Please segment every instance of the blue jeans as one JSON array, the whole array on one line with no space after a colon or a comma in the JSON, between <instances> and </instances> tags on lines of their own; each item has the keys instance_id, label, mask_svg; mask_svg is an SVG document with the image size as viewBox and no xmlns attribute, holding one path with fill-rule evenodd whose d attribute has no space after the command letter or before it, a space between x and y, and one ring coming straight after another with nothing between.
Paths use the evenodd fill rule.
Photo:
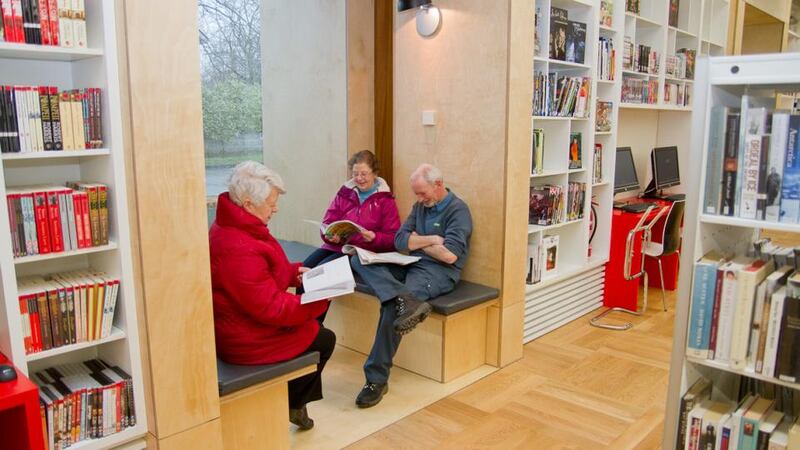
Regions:
<instances>
[{"instance_id":1,"label":"blue jeans","mask_svg":"<svg viewBox=\"0 0 800 450\"><path fill-rule=\"evenodd\" d=\"M394 322L397 317L395 297L410 294L422 301L428 300L451 291L455 286L455 282L441 273L438 263L422 260L412 265L402 266L391 264L380 264L362 265L357 257L351 257L351 267L375 292L381 304L380 316L373 345L364 366L366 381L373 383L387 383L393 358L399 347L401 336L394 331Z\"/></svg>"}]
</instances>

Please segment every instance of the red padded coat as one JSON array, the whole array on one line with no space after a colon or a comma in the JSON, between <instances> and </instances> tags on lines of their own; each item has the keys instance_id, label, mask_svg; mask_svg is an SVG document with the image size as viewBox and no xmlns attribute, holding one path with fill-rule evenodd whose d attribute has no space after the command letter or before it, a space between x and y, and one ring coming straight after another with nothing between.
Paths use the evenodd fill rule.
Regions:
<instances>
[{"instance_id":1,"label":"red padded coat","mask_svg":"<svg viewBox=\"0 0 800 450\"><path fill-rule=\"evenodd\" d=\"M260 220L230 200L228 193L222 193L218 200L216 218L209 231L211 271L216 348L219 357L229 363L246 365L267 364L288 360L304 352L318 335L319 325L315 319L326 309L326 300L301 306L299 296L287 292L288 287L297 285L299 263L290 263L279 243Z\"/></svg>"}]
</instances>

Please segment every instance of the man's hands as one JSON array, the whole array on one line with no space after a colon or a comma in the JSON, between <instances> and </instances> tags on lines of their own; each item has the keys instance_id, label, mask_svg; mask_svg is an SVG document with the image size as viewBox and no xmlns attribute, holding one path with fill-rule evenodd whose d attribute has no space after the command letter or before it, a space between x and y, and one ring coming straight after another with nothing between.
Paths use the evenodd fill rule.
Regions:
<instances>
[{"instance_id":1,"label":"man's hands","mask_svg":"<svg viewBox=\"0 0 800 450\"><path fill-rule=\"evenodd\" d=\"M418 235L415 231L410 234L408 245L409 250L413 251L414 250L423 249L430 246L437 245L443 245L444 241L443 236L433 235Z\"/></svg>"}]
</instances>

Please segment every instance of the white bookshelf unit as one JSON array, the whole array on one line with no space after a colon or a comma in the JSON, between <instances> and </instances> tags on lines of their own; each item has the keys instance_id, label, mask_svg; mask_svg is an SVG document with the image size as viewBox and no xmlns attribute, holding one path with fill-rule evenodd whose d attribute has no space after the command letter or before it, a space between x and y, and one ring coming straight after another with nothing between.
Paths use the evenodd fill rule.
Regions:
<instances>
[{"instance_id":1,"label":"white bookshelf unit","mask_svg":"<svg viewBox=\"0 0 800 450\"><path fill-rule=\"evenodd\" d=\"M651 101L634 102L629 99L621 103L621 108L662 110L667 111L690 111L693 91L693 80L691 76L681 77L667 74L667 59L682 49L695 50L695 58L702 55L724 55L727 36L730 0L680 0L676 26L669 25L670 9L670 0L639 0L639 13L625 12L623 39L629 39L635 46L646 45L656 52L658 59L658 70L650 73L642 73L634 68L623 71L623 80L635 79L653 81L658 91ZM678 103L677 88L685 89L689 99ZM666 93L671 86L674 94L668 99ZM620 8L625 8L625 1L620 1ZM624 58L622 52L619 57Z\"/></svg>"},{"instance_id":2,"label":"white bookshelf unit","mask_svg":"<svg viewBox=\"0 0 800 450\"><path fill-rule=\"evenodd\" d=\"M2 154L0 164L0 227L0 276L3 306L0 310L0 350L27 376L49 367L99 358L126 371L132 378L136 412L136 423L120 432L98 439L89 439L72 444L73 449L102 449L125 445L141 448L147 429L132 261L123 140L114 1L85 0L88 49L66 48L0 42L0 85L55 86L60 90L94 87L100 88L102 93L102 123L105 148L92 150ZM121 280L111 334L104 339L59 347L29 355L25 352L22 321L18 300L17 278L33 275L47 275L87 268L99 270ZM102 183L108 187L109 244L75 251L15 258L13 252L5 190L13 187L42 184L63 186L65 182L77 180Z\"/></svg>"},{"instance_id":3,"label":"white bookshelf unit","mask_svg":"<svg viewBox=\"0 0 800 450\"><path fill-rule=\"evenodd\" d=\"M526 286L526 302L523 341L528 342L602 305L603 269L608 260L614 193L614 171L617 146L632 146L637 153L652 148L656 141L665 145L678 145L681 152L682 167L690 161L683 132L675 143L676 133L667 131L671 126L687 127L692 105L674 105L664 101L664 88L666 84L684 86L693 96L694 80L667 76L665 69L666 56L682 48L694 49L697 55L722 54L725 50L730 0L680 0L677 27L668 26L670 0L640 0L640 14L626 12L626 0L600 1L545 0L535 2L539 17L539 46L534 55L534 72L555 72L592 77L589 119L533 116L532 128L545 130L543 173L531 175L530 187L549 183L564 186L572 180L588 182L584 216L581 220L544 227L528 226L528 243L539 241L544 236L554 234L559 236L557 271L543 275L540 282ZM587 23L584 65L549 59L551 6L566 9L571 20ZM625 36L636 42L652 46L659 55L659 70L651 75L630 70L623 70ZM658 82L658 95L655 104L622 103L623 80L628 78L649 79ZM598 55L599 38L611 39L616 53L613 79L600 79ZM570 132L582 132L583 173L569 173L567 151ZM609 116L612 128L608 131L595 131L597 117L596 104L597 100L613 104ZM594 183L592 156L595 144L602 144L602 177ZM663 114L666 126L656 131L650 125L639 127L640 123ZM589 242L591 205L590 200L594 202L596 214L594 238ZM600 23L603 5L611 2L611 23ZM641 156L636 160L640 173L650 169ZM633 132L622 141L620 128L624 126ZM625 123L626 117L633 117L637 124ZM648 177L640 175L640 183L647 183Z\"/></svg>"},{"instance_id":4,"label":"white bookshelf unit","mask_svg":"<svg viewBox=\"0 0 800 450\"><path fill-rule=\"evenodd\" d=\"M709 163L710 116L712 107L720 106L738 109L742 108L742 97L745 93L769 100L779 93L796 92L800 87L800 54L787 55L763 55L713 58L701 61L698 66L696 108L692 116L691 144L702 153L696 156L702 163L689 165L690 170L685 182L687 197L684 238L681 259L684 274L679 281L667 406L665 418L663 448L675 448L680 400L689 387L701 376L711 380L714 386L712 397L733 398L741 376L800 390L800 384L786 382L749 370L738 370L718 361L687 356L687 348L693 283L692 271L695 261L711 250L743 255L764 230L773 230L787 233L800 233L800 224L747 219L705 213L703 209L707 174Z\"/></svg>"}]
</instances>

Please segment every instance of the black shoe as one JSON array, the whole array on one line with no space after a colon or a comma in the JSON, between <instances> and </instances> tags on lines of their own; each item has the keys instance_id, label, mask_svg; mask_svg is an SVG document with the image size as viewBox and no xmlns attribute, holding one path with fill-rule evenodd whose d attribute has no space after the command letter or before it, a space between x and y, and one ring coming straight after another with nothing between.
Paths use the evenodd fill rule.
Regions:
<instances>
[{"instance_id":1,"label":"black shoe","mask_svg":"<svg viewBox=\"0 0 800 450\"><path fill-rule=\"evenodd\" d=\"M380 402L382 398L388 391L388 383L380 384L367 382L358 395L355 402L359 408L366 408L374 406Z\"/></svg>"},{"instance_id":2,"label":"black shoe","mask_svg":"<svg viewBox=\"0 0 800 450\"><path fill-rule=\"evenodd\" d=\"M426 302L418 300L412 296L408 295L406 296L397 296L396 302L397 317L393 323L395 332L401 335L409 333L420 323L425 320L432 310L431 306Z\"/></svg>"},{"instance_id":3,"label":"black shoe","mask_svg":"<svg viewBox=\"0 0 800 450\"><path fill-rule=\"evenodd\" d=\"M314 428L314 421L308 415L306 406L301 407L303 408L297 409L289 409L289 419L291 423L296 425L301 430L308 430Z\"/></svg>"}]
</instances>

